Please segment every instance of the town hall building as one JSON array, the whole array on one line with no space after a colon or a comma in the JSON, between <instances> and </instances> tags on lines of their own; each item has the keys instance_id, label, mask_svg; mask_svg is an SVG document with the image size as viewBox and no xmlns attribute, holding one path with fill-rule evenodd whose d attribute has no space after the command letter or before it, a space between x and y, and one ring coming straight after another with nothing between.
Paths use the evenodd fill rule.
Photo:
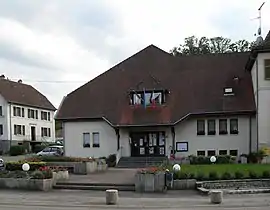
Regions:
<instances>
[{"instance_id":1,"label":"town hall building","mask_svg":"<svg viewBox=\"0 0 270 210\"><path fill-rule=\"evenodd\" d=\"M99 157L117 153L117 161L122 157L169 157L173 154L177 157L186 157L190 155L210 156L215 155L230 155L237 156L258 150L261 146L270 146L270 31L264 41L250 52L180 56L174 56L153 45L149 46L128 58L69 94L64 98L56 115L56 120L63 122L64 145L66 156Z\"/></svg>"}]
</instances>

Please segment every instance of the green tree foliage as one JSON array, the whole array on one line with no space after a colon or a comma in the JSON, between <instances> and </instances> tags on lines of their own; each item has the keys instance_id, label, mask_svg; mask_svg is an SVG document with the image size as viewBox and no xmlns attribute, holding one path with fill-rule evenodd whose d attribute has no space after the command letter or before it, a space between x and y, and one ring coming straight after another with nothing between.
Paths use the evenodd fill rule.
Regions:
<instances>
[{"instance_id":1,"label":"green tree foliage","mask_svg":"<svg viewBox=\"0 0 270 210\"><path fill-rule=\"evenodd\" d=\"M231 39L222 37L216 37L210 38L204 37L198 38L194 36L189 37L185 38L184 43L185 44L181 44L177 47L174 47L170 52L173 56L190 55L210 54L219 53L239 52L243 52L250 51L254 43L255 42L249 42L246 40L239 40L234 42L233 43Z\"/></svg>"}]
</instances>

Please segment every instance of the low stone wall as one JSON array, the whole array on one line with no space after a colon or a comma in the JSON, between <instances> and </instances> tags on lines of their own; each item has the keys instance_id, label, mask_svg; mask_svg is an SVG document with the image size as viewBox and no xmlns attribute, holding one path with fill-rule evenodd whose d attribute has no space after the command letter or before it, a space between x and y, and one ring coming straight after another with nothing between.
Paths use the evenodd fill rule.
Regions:
<instances>
[{"instance_id":1,"label":"low stone wall","mask_svg":"<svg viewBox=\"0 0 270 210\"><path fill-rule=\"evenodd\" d=\"M165 173L160 172L160 173L153 174L149 173L137 173L135 176L135 191L138 192L163 192L165 189Z\"/></svg>"},{"instance_id":2,"label":"low stone wall","mask_svg":"<svg viewBox=\"0 0 270 210\"><path fill-rule=\"evenodd\" d=\"M0 189L18 189L29 190L44 191L48 191L52 189L53 183L53 179L31 179L17 178L19 179L13 178L0 178Z\"/></svg>"},{"instance_id":3,"label":"low stone wall","mask_svg":"<svg viewBox=\"0 0 270 210\"><path fill-rule=\"evenodd\" d=\"M196 180L194 179L185 179L181 180L174 180L173 183L173 188L171 189L176 190L187 190L196 189Z\"/></svg>"},{"instance_id":4,"label":"low stone wall","mask_svg":"<svg viewBox=\"0 0 270 210\"><path fill-rule=\"evenodd\" d=\"M48 162L47 165L50 166L57 166L66 167L70 169L70 168L72 169L68 171L71 173L77 174L80 175L84 175L99 172L103 172L107 170L107 164L98 164L98 163L94 161L92 162Z\"/></svg>"},{"instance_id":5,"label":"low stone wall","mask_svg":"<svg viewBox=\"0 0 270 210\"><path fill-rule=\"evenodd\" d=\"M261 188L270 188L270 179L244 179L242 180L223 180L211 181L197 182L197 187L202 187L208 189L242 189Z\"/></svg>"}]
</instances>

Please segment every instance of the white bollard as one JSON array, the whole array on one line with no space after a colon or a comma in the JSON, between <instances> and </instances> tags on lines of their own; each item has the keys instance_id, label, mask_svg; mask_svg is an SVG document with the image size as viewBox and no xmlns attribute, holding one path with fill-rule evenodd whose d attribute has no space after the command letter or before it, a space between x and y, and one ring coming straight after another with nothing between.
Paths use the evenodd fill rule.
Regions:
<instances>
[{"instance_id":1,"label":"white bollard","mask_svg":"<svg viewBox=\"0 0 270 210\"><path fill-rule=\"evenodd\" d=\"M223 191L217 190L212 190L210 193L210 197L211 203L215 204L219 204L222 203L223 197Z\"/></svg>"},{"instance_id":2,"label":"white bollard","mask_svg":"<svg viewBox=\"0 0 270 210\"><path fill-rule=\"evenodd\" d=\"M117 204L118 200L118 190L113 189L109 189L107 190L106 191L106 204L109 205L113 205Z\"/></svg>"}]
</instances>

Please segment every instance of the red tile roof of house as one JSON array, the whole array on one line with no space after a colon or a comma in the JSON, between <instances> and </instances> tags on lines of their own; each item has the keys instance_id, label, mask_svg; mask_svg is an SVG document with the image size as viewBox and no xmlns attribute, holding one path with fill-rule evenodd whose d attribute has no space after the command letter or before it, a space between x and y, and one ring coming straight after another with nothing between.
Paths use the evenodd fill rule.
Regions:
<instances>
[{"instance_id":1,"label":"red tile roof of house","mask_svg":"<svg viewBox=\"0 0 270 210\"><path fill-rule=\"evenodd\" d=\"M74 91L68 95L63 102L55 119L62 120L86 120L102 118L114 126L165 125L175 124L188 116L196 114L216 114L235 113L254 114L256 109L253 91L252 80L250 73L244 69L250 53L239 53L217 54L175 57L152 45L151 45L120 63ZM165 104L155 109L145 108L141 107L139 108L129 105L129 94L131 90L144 89L165 89L169 91ZM234 96L224 96L224 87L232 87L235 94Z\"/></svg>"},{"instance_id":2,"label":"red tile roof of house","mask_svg":"<svg viewBox=\"0 0 270 210\"><path fill-rule=\"evenodd\" d=\"M7 102L28 106L45 109L55 111L56 109L48 99L42 94L33 87L29 85L18 82L15 82L7 79L1 78L0 79L0 95L2 95Z\"/></svg>"}]
</instances>

